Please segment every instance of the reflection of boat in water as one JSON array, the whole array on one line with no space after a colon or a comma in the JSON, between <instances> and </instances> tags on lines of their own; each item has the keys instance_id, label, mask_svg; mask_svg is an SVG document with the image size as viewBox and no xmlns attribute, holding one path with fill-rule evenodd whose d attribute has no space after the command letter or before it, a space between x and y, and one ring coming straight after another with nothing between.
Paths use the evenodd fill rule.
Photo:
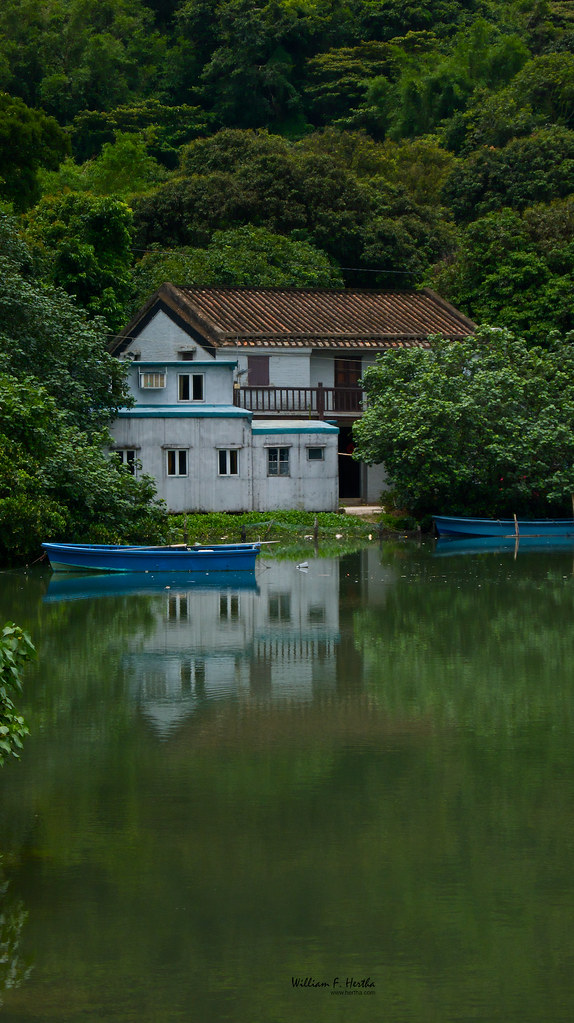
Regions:
<instances>
[{"instance_id":1,"label":"reflection of boat in water","mask_svg":"<svg viewBox=\"0 0 574 1023\"><path fill-rule=\"evenodd\" d=\"M45 543L41 545L47 553L53 570L66 572L79 570L128 573L133 572L196 572L215 571L226 572L254 570L256 558L261 549L261 543L255 543L178 545L169 546L151 546Z\"/></svg>"},{"instance_id":2,"label":"reflection of boat in water","mask_svg":"<svg viewBox=\"0 0 574 1023\"><path fill-rule=\"evenodd\" d=\"M434 516L433 519L439 536L511 539L520 538L534 538L542 540L548 537L570 537L574 539L574 519L561 520L557 519L523 520L515 519L488 519L464 517L440 516Z\"/></svg>"},{"instance_id":3,"label":"reflection of boat in water","mask_svg":"<svg viewBox=\"0 0 574 1023\"><path fill-rule=\"evenodd\" d=\"M436 543L435 550L435 556L469 555L505 553L564 552L574 552L574 537L557 536L541 537L533 537L513 536L504 538L499 537L451 538L439 538Z\"/></svg>"},{"instance_id":4,"label":"reflection of boat in water","mask_svg":"<svg viewBox=\"0 0 574 1023\"><path fill-rule=\"evenodd\" d=\"M110 596L132 596L150 594L159 594L166 591L198 593L208 591L250 591L258 592L258 585L254 573L249 570L223 573L217 572L212 574L208 572L169 573L165 572L94 574L70 574L51 576L44 601L49 602Z\"/></svg>"}]
</instances>

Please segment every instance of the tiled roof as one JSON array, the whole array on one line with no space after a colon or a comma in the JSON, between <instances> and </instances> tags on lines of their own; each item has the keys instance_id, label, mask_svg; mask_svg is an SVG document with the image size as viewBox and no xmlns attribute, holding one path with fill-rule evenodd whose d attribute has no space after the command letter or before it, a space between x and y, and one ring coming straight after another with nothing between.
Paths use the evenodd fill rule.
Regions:
<instances>
[{"instance_id":1,"label":"tiled roof","mask_svg":"<svg viewBox=\"0 0 574 1023\"><path fill-rule=\"evenodd\" d=\"M323 348L334 349L338 348L365 349L398 348L420 347L428 344L427 340L419 335L410 338L402 335L398 337L386 336L365 337L364 335L348 335L320 337L309 335L268 336L254 335L255 336L231 337L222 343L222 347L226 346L251 348L280 347L285 348L300 347L319 349ZM471 332L468 328L464 333L457 336L466 336Z\"/></svg>"},{"instance_id":2,"label":"tiled roof","mask_svg":"<svg viewBox=\"0 0 574 1023\"><path fill-rule=\"evenodd\" d=\"M119 351L161 307L174 317L183 327L213 348L228 347L290 347L383 349L426 345L429 334L439 334L454 339L460 339L474 332L475 324L430 290L387 291L335 290L277 288L181 287L165 284L160 288L112 345L112 351Z\"/></svg>"}]
</instances>

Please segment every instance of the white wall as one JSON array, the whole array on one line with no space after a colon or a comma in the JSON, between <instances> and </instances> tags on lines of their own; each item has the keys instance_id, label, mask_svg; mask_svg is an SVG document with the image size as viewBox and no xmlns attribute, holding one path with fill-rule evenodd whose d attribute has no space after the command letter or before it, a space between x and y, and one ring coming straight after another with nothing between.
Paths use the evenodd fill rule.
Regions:
<instances>
[{"instance_id":1,"label":"white wall","mask_svg":"<svg viewBox=\"0 0 574 1023\"><path fill-rule=\"evenodd\" d=\"M317 387L320 383L325 387L334 387L334 357L332 351L327 354L314 353L310 361L310 374L311 386Z\"/></svg>"},{"instance_id":2,"label":"white wall","mask_svg":"<svg viewBox=\"0 0 574 1023\"><path fill-rule=\"evenodd\" d=\"M206 358L207 352L202 346L197 346L193 339L164 312L160 309L123 352L125 353L140 353L142 359L151 361L159 359L174 360L179 358L181 349L196 349L198 359Z\"/></svg>"},{"instance_id":3,"label":"white wall","mask_svg":"<svg viewBox=\"0 0 574 1023\"><path fill-rule=\"evenodd\" d=\"M338 433L337 428L313 421L305 422L258 421L253 423L253 509L296 509L314 511L336 511L338 507L338 478L337 445ZM285 447L289 449L289 476L268 476L268 451L269 447ZM324 447L324 460L316 461L308 459L309 447Z\"/></svg>"},{"instance_id":4,"label":"white wall","mask_svg":"<svg viewBox=\"0 0 574 1023\"><path fill-rule=\"evenodd\" d=\"M203 405L233 405L233 375L235 367L234 362L216 363L212 361L152 361L146 359L131 363L128 376L129 387L138 405L149 405L154 406L177 405L181 407L191 405L199 407ZM204 378L203 401L179 401L178 379L181 374L199 375ZM165 372L166 387L157 389L142 388L140 384L140 374L155 372Z\"/></svg>"},{"instance_id":5,"label":"white wall","mask_svg":"<svg viewBox=\"0 0 574 1023\"><path fill-rule=\"evenodd\" d=\"M307 387L312 386L310 372L311 348L299 348L292 350L287 348L278 350L253 349L246 352L245 348L217 349L216 358L218 362L231 360L237 363L237 371L240 378L239 382L243 386L247 386L248 356L269 356L269 386L276 387Z\"/></svg>"},{"instance_id":6,"label":"white wall","mask_svg":"<svg viewBox=\"0 0 574 1023\"><path fill-rule=\"evenodd\" d=\"M379 504L381 501L381 496L385 491L389 489L384 465L380 464L366 467L366 492L363 496L363 500L368 504Z\"/></svg>"},{"instance_id":7,"label":"white wall","mask_svg":"<svg viewBox=\"0 0 574 1023\"><path fill-rule=\"evenodd\" d=\"M115 447L135 449L137 458L142 462L142 471L155 478L158 496L165 500L170 511L245 511L252 507L250 414L237 414L231 408L226 415L214 416L195 414L172 416L150 415L140 416L135 412L121 413L111 429ZM177 449L187 449L187 475L179 477L167 476L167 449ZM220 448L237 450L239 458L239 475L219 476L218 452Z\"/></svg>"},{"instance_id":8,"label":"white wall","mask_svg":"<svg viewBox=\"0 0 574 1023\"><path fill-rule=\"evenodd\" d=\"M316 511L336 511L338 506L337 431L334 427L297 421L287 423L279 433L275 423L258 423L251 426L249 414L232 408L216 416L183 410L174 416L169 409L166 413L135 409L122 413L112 426L114 447L134 449L144 471L155 479L158 495L165 500L170 511L236 511L293 508ZM268 450L269 446L289 448L290 476L268 476ZM167 476L167 449L187 449L187 476ZM219 476L218 450L238 450L239 475ZM325 460L318 461L308 459L308 447L324 448Z\"/></svg>"}]
</instances>

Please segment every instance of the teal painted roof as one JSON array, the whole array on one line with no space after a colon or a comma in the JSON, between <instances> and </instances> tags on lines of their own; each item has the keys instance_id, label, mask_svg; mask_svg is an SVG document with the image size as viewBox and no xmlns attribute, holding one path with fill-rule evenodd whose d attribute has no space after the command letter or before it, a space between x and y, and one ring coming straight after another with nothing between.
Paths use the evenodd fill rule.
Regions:
<instances>
[{"instance_id":1,"label":"teal painted roof","mask_svg":"<svg viewBox=\"0 0 574 1023\"><path fill-rule=\"evenodd\" d=\"M210 371L214 369L235 369L237 366L237 360L220 360L216 362L213 359L209 360L173 360L158 359L154 360L135 360L130 364L137 369L144 367L157 367L176 368L183 372L192 373L195 368L204 368L208 367Z\"/></svg>"},{"instance_id":2,"label":"teal painted roof","mask_svg":"<svg viewBox=\"0 0 574 1023\"><path fill-rule=\"evenodd\" d=\"M324 421L314 420L278 420L270 421L254 421L252 424L252 434L330 434L328 435L338 434L339 431L337 427Z\"/></svg>"},{"instance_id":3,"label":"teal painted roof","mask_svg":"<svg viewBox=\"0 0 574 1023\"><path fill-rule=\"evenodd\" d=\"M251 420L252 413L247 410L225 405L177 406L148 405L120 409L117 414L118 418L138 419L145 418L211 418L244 419Z\"/></svg>"}]
</instances>

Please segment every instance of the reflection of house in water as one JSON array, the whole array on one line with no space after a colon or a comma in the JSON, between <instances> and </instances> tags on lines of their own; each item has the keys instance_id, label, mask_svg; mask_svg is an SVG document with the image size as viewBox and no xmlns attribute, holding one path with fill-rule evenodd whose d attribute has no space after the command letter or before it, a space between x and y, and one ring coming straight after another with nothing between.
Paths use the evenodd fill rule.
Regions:
<instances>
[{"instance_id":1,"label":"reflection of house in water","mask_svg":"<svg viewBox=\"0 0 574 1023\"><path fill-rule=\"evenodd\" d=\"M240 589L221 580L221 587L195 590L182 581L159 595L154 602L155 628L125 658L142 711L159 735L165 737L208 700L223 699L249 702L265 700L309 701L322 692L334 689L336 682L336 649L339 637L339 561L335 559L311 560L307 571L300 571L293 562L271 560L258 563L257 587Z\"/></svg>"}]
</instances>

